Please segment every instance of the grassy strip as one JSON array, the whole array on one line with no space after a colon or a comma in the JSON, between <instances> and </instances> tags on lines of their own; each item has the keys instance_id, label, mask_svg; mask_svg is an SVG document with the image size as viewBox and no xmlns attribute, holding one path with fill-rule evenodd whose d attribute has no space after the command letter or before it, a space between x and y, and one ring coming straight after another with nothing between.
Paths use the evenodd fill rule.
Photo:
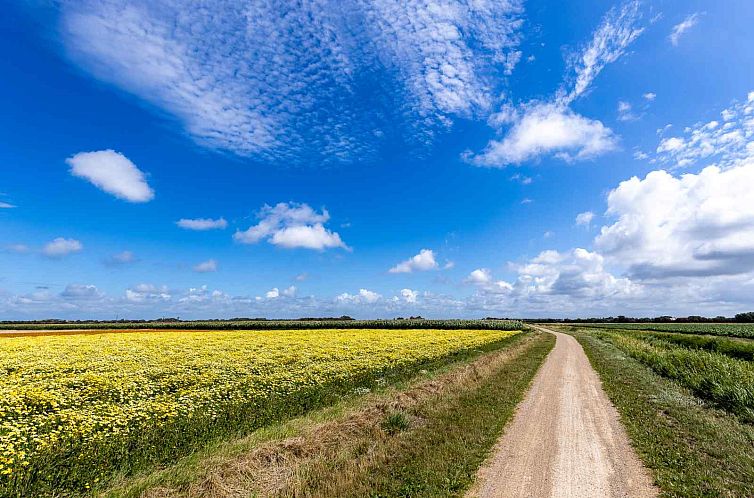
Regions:
<instances>
[{"instance_id":1,"label":"grassy strip","mask_svg":"<svg viewBox=\"0 0 754 498\"><path fill-rule=\"evenodd\" d=\"M598 338L608 340L622 350L664 376L674 380L691 390L698 396L711 401L720 407L740 416L746 421L754 422L754 366L750 362L734 359L719 353L676 346L666 341L656 340L651 343L632 337L617 333L603 333L596 334Z\"/></svg>"},{"instance_id":2,"label":"grassy strip","mask_svg":"<svg viewBox=\"0 0 754 498\"><path fill-rule=\"evenodd\" d=\"M754 361L754 340L747 339L705 335L687 334L664 332L640 331L627 330L619 332L653 343L657 341L667 342L693 349L698 349L721 353L732 358L749 361Z\"/></svg>"},{"instance_id":3,"label":"grassy strip","mask_svg":"<svg viewBox=\"0 0 754 498\"><path fill-rule=\"evenodd\" d=\"M725 336L749 338L754 338L754 324L732 323L593 323L583 327L609 329L640 330L645 330L661 332L673 332L687 334L701 334L719 336Z\"/></svg>"},{"instance_id":4,"label":"grassy strip","mask_svg":"<svg viewBox=\"0 0 754 498\"><path fill-rule=\"evenodd\" d=\"M507 362L473 384L461 386L425 403L420 404L401 416L411 421L409 428L393 437L382 439L361 449L363 453L356 456L349 454L340 459L323 459L303 473L306 485L303 496L364 497L393 497L397 496L434 497L460 496L472 483L478 469L497 440L542 362L554 345L555 338L547 333L536 337L526 352ZM397 425L386 420L385 424Z\"/></svg>"},{"instance_id":5,"label":"grassy strip","mask_svg":"<svg viewBox=\"0 0 754 498\"><path fill-rule=\"evenodd\" d=\"M521 321L497 319L465 320L458 319L448 320L414 319L376 320L231 320L183 321L87 322L47 323L20 322L16 323L0 323L0 330L31 330L129 330L133 329L166 330L284 330L307 329L446 329L519 330L527 328Z\"/></svg>"},{"instance_id":6,"label":"grassy strip","mask_svg":"<svg viewBox=\"0 0 754 498\"><path fill-rule=\"evenodd\" d=\"M626 356L614 345L598 339L587 331L570 331L582 345L593 366L600 376L604 389L619 412L629 435L647 467L651 469L664 497L754 496L754 427L725 412L706 405L678 384L658 375L635 359Z\"/></svg>"},{"instance_id":7,"label":"grassy strip","mask_svg":"<svg viewBox=\"0 0 754 498\"><path fill-rule=\"evenodd\" d=\"M196 483L227 463L242 460L266 443L299 437L314 426L340 419L366 405L386 399L417 382L431 382L435 378L474 362L481 361L491 355L505 354L509 350L522 348L532 340L532 333L521 333L473 350L465 350L432 362L425 362L420 370L385 377L387 384L377 384L372 386L374 393L363 396L346 396L333 405L312 411L301 417L272 424L257 430L243 438L213 441L190 455L178 460L176 464L162 469L149 471L135 476L122 476L111 483L106 490L100 489L99 494L112 497L135 497L140 496L195 495L190 489L195 489Z\"/></svg>"}]
</instances>

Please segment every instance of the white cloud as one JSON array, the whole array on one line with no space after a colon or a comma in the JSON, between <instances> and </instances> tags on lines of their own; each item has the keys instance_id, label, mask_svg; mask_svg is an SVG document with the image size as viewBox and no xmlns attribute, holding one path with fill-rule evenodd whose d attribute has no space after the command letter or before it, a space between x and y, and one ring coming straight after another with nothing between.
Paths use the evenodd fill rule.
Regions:
<instances>
[{"instance_id":1,"label":"white cloud","mask_svg":"<svg viewBox=\"0 0 754 498\"><path fill-rule=\"evenodd\" d=\"M148 202L154 198L154 192L147 183L143 172L136 167L130 160L120 153L109 149L100 151L86 152L81 152L67 159L66 163L71 167L70 172L73 176L85 179L100 189L118 198L132 202Z\"/></svg>"},{"instance_id":2,"label":"white cloud","mask_svg":"<svg viewBox=\"0 0 754 498\"><path fill-rule=\"evenodd\" d=\"M539 104L526 109L523 115L510 129L502 140L492 140L479 155L466 155L466 159L479 166L502 167L513 164L519 164L543 155L554 154L567 161L591 158L606 152L613 150L617 147L617 139L611 130L597 120L593 120L577 114L569 109L553 104Z\"/></svg>"},{"instance_id":3,"label":"white cloud","mask_svg":"<svg viewBox=\"0 0 754 498\"><path fill-rule=\"evenodd\" d=\"M401 296L406 303L410 303L412 304L417 303L418 291L406 288L401 290Z\"/></svg>"},{"instance_id":4,"label":"white cloud","mask_svg":"<svg viewBox=\"0 0 754 498\"><path fill-rule=\"evenodd\" d=\"M69 284L60 295L62 298L70 300L99 300L103 295L97 288L96 286L92 285Z\"/></svg>"},{"instance_id":5,"label":"white cloud","mask_svg":"<svg viewBox=\"0 0 754 498\"><path fill-rule=\"evenodd\" d=\"M656 94L652 92L648 92L643 94L643 98L649 102L651 102L655 100L656 98Z\"/></svg>"},{"instance_id":6,"label":"white cloud","mask_svg":"<svg viewBox=\"0 0 754 498\"><path fill-rule=\"evenodd\" d=\"M418 254L396 265L389 270L390 273L410 273L416 271L426 271L435 269L439 266L435 259L434 252L429 249L422 249Z\"/></svg>"},{"instance_id":7,"label":"white cloud","mask_svg":"<svg viewBox=\"0 0 754 498\"><path fill-rule=\"evenodd\" d=\"M147 303L154 303L167 302L172 299L172 295L166 286L156 286L151 284L141 283L132 288L126 289L125 294L125 298L127 302L140 304Z\"/></svg>"},{"instance_id":8,"label":"white cloud","mask_svg":"<svg viewBox=\"0 0 754 498\"><path fill-rule=\"evenodd\" d=\"M74 253L80 252L83 248L83 244L79 241L75 239L70 239L59 237L47 243L43 248L42 253L47 256L54 258L62 257Z\"/></svg>"},{"instance_id":9,"label":"white cloud","mask_svg":"<svg viewBox=\"0 0 754 498\"><path fill-rule=\"evenodd\" d=\"M222 217L218 219L204 218L189 219L183 218L177 221L176 223L179 227L190 230L203 231L217 229L225 229L228 225L227 221Z\"/></svg>"},{"instance_id":10,"label":"white cloud","mask_svg":"<svg viewBox=\"0 0 754 498\"><path fill-rule=\"evenodd\" d=\"M471 272L464 282L474 285L486 294L510 294L513 290L513 286L509 283L503 280L494 280L494 279L490 270L486 268L480 268Z\"/></svg>"},{"instance_id":11,"label":"white cloud","mask_svg":"<svg viewBox=\"0 0 754 498\"><path fill-rule=\"evenodd\" d=\"M589 226L595 217L594 213L590 211L586 211L578 214L575 219L576 225L583 226Z\"/></svg>"},{"instance_id":12,"label":"white cloud","mask_svg":"<svg viewBox=\"0 0 754 498\"><path fill-rule=\"evenodd\" d=\"M268 299L276 299L282 296L283 297L294 298L297 292L297 288L294 286L290 286L282 290L276 287L265 293L265 297Z\"/></svg>"},{"instance_id":13,"label":"white cloud","mask_svg":"<svg viewBox=\"0 0 754 498\"><path fill-rule=\"evenodd\" d=\"M0 200L0 209L10 209L18 207L14 205L6 202L1 202Z\"/></svg>"},{"instance_id":14,"label":"white cloud","mask_svg":"<svg viewBox=\"0 0 754 498\"><path fill-rule=\"evenodd\" d=\"M714 119L704 122L700 122L685 128L682 136L662 137L656 149L655 161L672 169L688 167L699 163L714 164L726 168L754 158L754 100L747 96L747 100L742 102L737 101L720 113L723 122ZM660 131L661 137L671 128L667 128Z\"/></svg>"},{"instance_id":15,"label":"white cloud","mask_svg":"<svg viewBox=\"0 0 754 498\"><path fill-rule=\"evenodd\" d=\"M672 31L668 37L672 44L676 47L679 43L680 37L686 32L697 24L700 18L701 14L699 13L694 13L685 18L682 22L678 24L673 27Z\"/></svg>"},{"instance_id":16,"label":"white cloud","mask_svg":"<svg viewBox=\"0 0 754 498\"><path fill-rule=\"evenodd\" d=\"M623 121L633 121L638 119L638 116L633 113L631 104L627 102L623 101L619 101L617 106L618 114L618 120Z\"/></svg>"},{"instance_id":17,"label":"white cloud","mask_svg":"<svg viewBox=\"0 0 754 498\"><path fill-rule=\"evenodd\" d=\"M133 263L137 261L137 259L134 253L130 251L123 251L112 255L105 260L105 264L111 266L124 265Z\"/></svg>"},{"instance_id":18,"label":"white cloud","mask_svg":"<svg viewBox=\"0 0 754 498\"><path fill-rule=\"evenodd\" d=\"M200 263L194 266L193 269L196 272L201 273L216 272L218 266L217 261L213 259L208 260Z\"/></svg>"},{"instance_id":19,"label":"white cloud","mask_svg":"<svg viewBox=\"0 0 754 498\"><path fill-rule=\"evenodd\" d=\"M475 284L486 284L492 281L492 276L490 270L485 268L480 268L482 269L477 269L471 272L467 278L467 282Z\"/></svg>"},{"instance_id":20,"label":"white cloud","mask_svg":"<svg viewBox=\"0 0 754 498\"><path fill-rule=\"evenodd\" d=\"M246 244L253 244L265 239L271 244L286 248L304 248L318 250L333 248L349 249L337 233L325 228L324 224L330 219L329 213L324 209L319 213L306 204L288 203L280 203L273 207L266 205L262 208L258 216L260 222L244 231L238 231L233 235L236 241Z\"/></svg>"},{"instance_id":21,"label":"white cloud","mask_svg":"<svg viewBox=\"0 0 754 498\"><path fill-rule=\"evenodd\" d=\"M613 62L623 55L628 46L642 33L640 5L638 1L630 1L608 11L589 44L569 59L569 66L573 72L573 77L567 77L550 102L532 101L515 109L509 104L502 105L500 112L493 114L488 121L490 125L497 128L504 137L491 140L480 154L464 151L462 158L478 166L499 167L520 163L550 154L567 161L588 159L615 149L617 145L617 139L611 130L601 122L575 113L569 107L572 102L585 93L596 77L606 65ZM508 126L504 133L501 127Z\"/></svg>"},{"instance_id":22,"label":"white cloud","mask_svg":"<svg viewBox=\"0 0 754 498\"><path fill-rule=\"evenodd\" d=\"M337 2L326 0L283 5L274 2L233 0L209 6L200 0L151 2L140 0L126 3L110 0L61 3L62 38L68 55L91 74L141 98L178 119L191 137L201 144L242 154L277 160L310 157L305 151L317 151L321 160L340 160L361 156L374 148L375 130L404 118L421 134L432 135L432 128L445 126L456 116L464 116L487 108L495 77L510 72L518 60L522 7L520 1L428 2L363 1ZM361 76L378 72L384 93L366 104L353 96L363 91ZM375 112L374 103L389 101ZM371 94L381 90L369 85Z\"/></svg>"},{"instance_id":23,"label":"white cloud","mask_svg":"<svg viewBox=\"0 0 754 498\"><path fill-rule=\"evenodd\" d=\"M645 29L639 25L642 18L639 1L629 1L618 7L611 8L604 17L600 25L595 32L590 43L571 59L571 66L575 76L571 90L567 92L563 87L559 90L557 100L561 105L568 105L585 92L599 73L603 70L606 65L615 61L624 54L627 48Z\"/></svg>"},{"instance_id":24,"label":"white cloud","mask_svg":"<svg viewBox=\"0 0 754 498\"><path fill-rule=\"evenodd\" d=\"M596 248L617 264L625 267L634 278L655 279L682 277L732 275L754 272L754 198L751 194L751 187L754 183L754 162L726 169L707 167L698 174L688 174L676 177L664 171L652 171L643 180L635 177L623 182L609 194L607 215L616 218L615 223L603 227L595 242Z\"/></svg>"},{"instance_id":25,"label":"white cloud","mask_svg":"<svg viewBox=\"0 0 754 498\"><path fill-rule=\"evenodd\" d=\"M340 304L373 304L379 301L382 297L381 295L375 292L363 288L359 290L358 294L354 295L347 293L342 293L335 298L335 301Z\"/></svg>"}]
</instances>

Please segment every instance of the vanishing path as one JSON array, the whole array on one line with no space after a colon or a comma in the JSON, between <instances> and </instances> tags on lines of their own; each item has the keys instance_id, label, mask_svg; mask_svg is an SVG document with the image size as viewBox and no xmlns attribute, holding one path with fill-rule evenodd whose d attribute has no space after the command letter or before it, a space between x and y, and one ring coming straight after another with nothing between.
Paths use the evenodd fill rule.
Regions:
<instances>
[{"instance_id":1,"label":"vanishing path","mask_svg":"<svg viewBox=\"0 0 754 498\"><path fill-rule=\"evenodd\" d=\"M537 327L556 336L556 344L535 378L529 391L496 447L493 456L480 471L477 484L470 494L482 498L515 497L656 497L657 492L648 473L631 447L617 412L603 391L599 379L578 342L569 335Z\"/></svg>"}]
</instances>

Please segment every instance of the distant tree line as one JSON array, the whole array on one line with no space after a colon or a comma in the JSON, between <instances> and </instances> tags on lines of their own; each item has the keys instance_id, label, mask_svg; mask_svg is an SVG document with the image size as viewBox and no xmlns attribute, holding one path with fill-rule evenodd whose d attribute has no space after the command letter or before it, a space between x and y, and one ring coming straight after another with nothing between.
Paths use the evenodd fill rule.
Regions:
<instances>
[{"instance_id":1,"label":"distant tree line","mask_svg":"<svg viewBox=\"0 0 754 498\"><path fill-rule=\"evenodd\" d=\"M685 317L662 316L654 317L630 317L622 315L606 317L578 318L550 318L522 319L521 321L527 322L548 323L656 323L729 323L733 322L742 323L754 323L754 312L737 313L734 317L717 316L715 317L707 317L696 315L692 315Z\"/></svg>"}]
</instances>

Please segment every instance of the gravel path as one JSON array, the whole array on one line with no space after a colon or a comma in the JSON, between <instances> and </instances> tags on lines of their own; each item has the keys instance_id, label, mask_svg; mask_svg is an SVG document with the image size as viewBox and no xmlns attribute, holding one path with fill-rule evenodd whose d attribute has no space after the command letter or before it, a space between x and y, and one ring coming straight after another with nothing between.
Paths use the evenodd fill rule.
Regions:
<instances>
[{"instance_id":1,"label":"gravel path","mask_svg":"<svg viewBox=\"0 0 754 498\"><path fill-rule=\"evenodd\" d=\"M603 391L599 379L578 342L572 336L540 328L557 336L557 343L535 378L525 400L519 405L515 417L496 446L493 455L480 471L476 485L469 495L481 498L518 497L652 497L658 494L647 471L639 460L630 444L617 412Z\"/></svg>"}]
</instances>

